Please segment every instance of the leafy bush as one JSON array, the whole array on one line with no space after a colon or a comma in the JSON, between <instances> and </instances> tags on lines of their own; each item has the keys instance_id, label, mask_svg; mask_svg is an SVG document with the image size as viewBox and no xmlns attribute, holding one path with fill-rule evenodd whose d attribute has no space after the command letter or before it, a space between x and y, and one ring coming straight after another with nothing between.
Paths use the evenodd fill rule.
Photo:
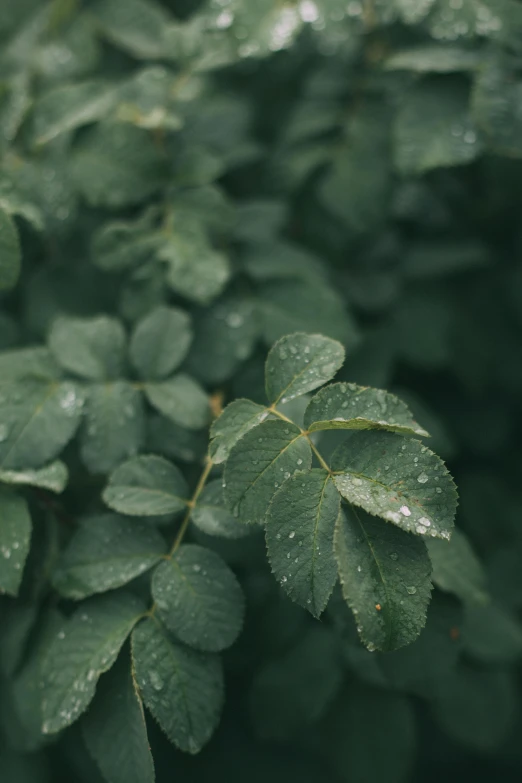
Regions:
<instances>
[{"instance_id":1,"label":"leafy bush","mask_svg":"<svg viewBox=\"0 0 522 783\"><path fill-rule=\"evenodd\" d=\"M0 2L0 619L0 767L2 783L148 783L172 780L349 782L519 779L522 763L518 746L522 608L520 498L521 288L519 201L522 178L522 4L516 0L79 0ZM461 495L455 530L456 488L442 460L449 462Z\"/></svg>"}]
</instances>

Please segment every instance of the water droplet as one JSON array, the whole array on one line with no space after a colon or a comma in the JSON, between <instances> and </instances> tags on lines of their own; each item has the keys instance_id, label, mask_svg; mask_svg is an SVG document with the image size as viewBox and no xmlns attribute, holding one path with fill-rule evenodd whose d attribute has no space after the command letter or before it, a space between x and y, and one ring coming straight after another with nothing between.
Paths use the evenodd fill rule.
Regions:
<instances>
[{"instance_id":1,"label":"water droplet","mask_svg":"<svg viewBox=\"0 0 522 783\"><path fill-rule=\"evenodd\" d=\"M390 552L390 558L395 561L399 560L398 559L398 554L396 552L392 552L391 554Z\"/></svg>"},{"instance_id":2,"label":"water droplet","mask_svg":"<svg viewBox=\"0 0 522 783\"><path fill-rule=\"evenodd\" d=\"M411 514L411 512L408 506L404 505L402 507L401 505L400 511L404 516L409 517Z\"/></svg>"},{"instance_id":3,"label":"water droplet","mask_svg":"<svg viewBox=\"0 0 522 783\"><path fill-rule=\"evenodd\" d=\"M417 591L415 586L407 586L406 589L408 593L408 594L412 595L416 594Z\"/></svg>"},{"instance_id":4,"label":"water droplet","mask_svg":"<svg viewBox=\"0 0 522 783\"><path fill-rule=\"evenodd\" d=\"M289 534L289 539L293 539L295 536L295 531L291 531Z\"/></svg>"},{"instance_id":5,"label":"water droplet","mask_svg":"<svg viewBox=\"0 0 522 783\"><path fill-rule=\"evenodd\" d=\"M422 484L428 482L429 478L429 476L424 472L423 472L417 477L417 481Z\"/></svg>"}]
</instances>

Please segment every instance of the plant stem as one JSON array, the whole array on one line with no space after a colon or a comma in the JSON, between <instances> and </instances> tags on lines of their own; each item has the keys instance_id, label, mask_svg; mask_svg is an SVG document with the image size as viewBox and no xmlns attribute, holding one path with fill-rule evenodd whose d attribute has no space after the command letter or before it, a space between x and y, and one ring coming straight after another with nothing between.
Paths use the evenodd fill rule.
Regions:
<instances>
[{"instance_id":1,"label":"plant stem","mask_svg":"<svg viewBox=\"0 0 522 783\"><path fill-rule=\"evenodd\" d=\"M322 456L313 442L308 432L299 427L293 421L277 410L273 405L266 409L282 420L297 426L301 433L307 440L312 450L319 462L322 468L332 475L332 471Z\"/></svg>"},{"instance_id":2,"label":"plant stem","mask_svg":"<svg viewBox=\"0 0 522 783\"><path fill-rule=\"evenodd\" d=\"M186 513L170 551L166 559L171 559L181 544L189 524L192 510L195 506L200 495L205 485L214 463L208 455L205 460L205 466L192 497L188 503Z\"/></svg>"}]
</instances>

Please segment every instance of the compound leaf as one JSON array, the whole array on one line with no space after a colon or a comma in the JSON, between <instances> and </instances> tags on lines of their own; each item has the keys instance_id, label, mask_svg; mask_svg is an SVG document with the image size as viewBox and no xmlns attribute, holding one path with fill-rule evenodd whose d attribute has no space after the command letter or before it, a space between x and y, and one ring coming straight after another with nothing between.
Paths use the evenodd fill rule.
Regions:
<instances>
[{"instance_id":1,"label":"compound leaf","mask_svg":"<svg viewBox=\"0 0 522 783\"><path fill-rule=\"evenodd\" d=\"M179 366L187 354L192 340L191 322L189 316L183 311L177 308L160 306L156 308L142 319L137 325L133 333L130 346L130 355L134 366L142 378L152 380L165 378Z\"/></svg>"},{"instance_id":2,"label":"compound leaf","mask_svg":"<svg viewBox=\"0 0 522 783\"><path fill-rule=\"evenodd\" d=\"M82 604L64 624L47 649L42 665L42 701L43 731L47 734L55 733L73 723L85 710L93 698L99 676L113 665L125 640L144 611L143 605L133 595L122 593L90 599Z\"/></svg>"},{"instance_id":3,"label":"compound leaf","mask_svg":"<svg viewBox=\"0 0 522 783\"><path fill-rule=\"evenodd\" d=\"M183 642L198 649L209 652L218 652L227 648L235 641L242 627L244 608L243 594L235 576L218 554L201 546L188 544L181 546L171 559L159 565L153 573L152 593L158 608L158 615L165 625Z\"/></svg>"},{"instance_id":4,"label":"compound leaf","mask_svg":"<svg viewBox=\"0 0 522 783\"><path fill-rule=\"evenodd\" d=\"M175 641L155 619L147 619L134 630L132 637L133 664L138 685L145 704L172 742L181 750L196 754L209 740L218 724L223 704L223 674L220 660L218 656L193 650Z\"/></svg>"},{"instance_id":5,"label":"compound leaf","mask_svg":"<svg viewBox=\"0 0 522 783\"><path fill-rule=\"evenodd\" d=\"M20 496L8 490L0 490L0 593L6 593L13 596L17 595L21 584L25 562L29 551L32 527L31 517L26 501Z\"/></svg>"},{"instance_id":6,"label":"compound leaf","mask_svg":"<svg viewBox=\"0 0 522 783\"><path fill-rule=\"evenodd\" d=\"M452 479L441 460L418 440L405 439L394 433L369 431L360 433L354 433L337 449L332 458L332 468L336 474L334 480L339 491L347 500L371 513L390 521L408 532L448 539L451 533L457 504L457 493Z\"/></svg>"},{"instance_id":7,"label":"compound leaf","mask_svg":"<svg viewBox=\"0 0 522 783\"><path fill-rule=\"evenodd\" d=\"M230 508L246 523L263 523L271 499L282 483L297 471L310 469L312 456L310 445L296 425L280 420L268 420L246 433L232 448L225 467L225 498Z\"/></svg>"},{"instance_id":8,"label":"compound leaf","mask_svg":"<svg viewBox=\"0 0 522 783\"><path fill-rule=\"evenodd\" d=\"M417 424L407 406L395 396L383 390L359 386L349 383L336 383L321 389L311 400L305 413L304 426L310 431L337 429L352 429L356 430L381 429L406 434L428 435L428 433Z\"/></svg>"},{"instance_id":9,"label":"compound leaf","mask_svg":"<svg viewBox=\"0 0 522 783\"><path fill-rule=\"evenodd\" d=\"M343 595L354 614L359 635L369 650L392 651L411 643L418 636L425 624L427 607L431 596L430 561L423 541L361 512L342 513L339 517L335 533L335 555L337 560Z\"/></svg>"},{"instance_id":10,"label":"compound leaf","mask_svg":"<svg viewBox=\"0 0 522 783\"><path fill-rule=\"evenodd\" d=\"M85 598L91 595L120 587L149 569L159 562L166 550L166 544L160 533L148 524L132 519L127 519L114 514L105 514L85 521L75 532L67 547L61 555L52 577L53 586L62 596L76 600Z\"/></svg>"},{"instance_id":11,"label":"compound leaf","mask_svg":"<svg viewBox=\"0 0 522 783\"><path fill-rule=\"evenodd\" d=\"M100 681L94 701L82 722L83 736L88 749L98 765L108 783L154 783L155 778L153 761L149 745L143 707L127 654L120 657L110 672Z\"/></svg>"},{"instance_id":12,"label":"compound leaf","mask_svg":"<svg viewBox=\"0 0 522 783\"><path fill-rule=\"evenodd\" d=\"M103 499L109 507L121 513L136 516L154 516L174 513L186 507L188 488L182 474L176 466L161 457L150 455L143 455L129 460L118 467L109 478L109 482L103 493Z\"/></svg>"},{"instance_id":13,"label":"compound leaf","mask_svg":"<svg viewBox=\"0 0 522 783\"><path fill-rule=\"evenodd\" d=\"M344 363L345 353L343 346L337 341L318 335L296 333L282 338L270 349L266 363L265 372L267 397L271 403L285 402L315 389L331 379Z\"/></svg>"},{"instance_id":14,"label":"compound leaf","mask_svg":"<svg viewBox=\"0 0 522 783\"><path fill-rule=\"evenodd\" d=\"M336 521L340 511L340 496L329 473L322 469L314 469L306 472L298 472L286 481L274 496L268 510L266 533L268 554L274 574L290 597L317 617L321 614L327 603L337 578L337 572L333 551L333 538Z\"/></svg>"}]
</instances>

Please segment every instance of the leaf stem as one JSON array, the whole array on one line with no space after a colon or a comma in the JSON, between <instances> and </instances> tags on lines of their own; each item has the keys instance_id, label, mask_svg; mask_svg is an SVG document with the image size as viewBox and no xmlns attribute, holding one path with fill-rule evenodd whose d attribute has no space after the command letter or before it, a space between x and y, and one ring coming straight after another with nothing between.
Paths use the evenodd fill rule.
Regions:
<instances>
[{"instance_id":1,"label":"leaf stem","mask_svg":"<svg viewBox=\"0 0 522 783\"><path fill-rule=\"evenodd\" d=\"M205 485L214 464L211 458L208 455L205 460L205 466L199 479L193 495L191 499L187 504L187 509L186 513L170 551L166 559L171 559L181 544L189 524L192 510L195 506L200 495Z\"/></svg>"},{"instance_id":2,"label":"leaf stem","mask_svg":"<svg viewBox=\"0 0 522 783\"><path fill-rule=\"evenodd\" d=\"M318 460L322 468L326 470L331 476L332 472L331 469L322 456L313 442L307 430L304 430L275 408L275 404L266 409L282 420L297 426L300 431L302 436L306 438L310 446L312 451Z\"/></svg>"}]
</instances>

